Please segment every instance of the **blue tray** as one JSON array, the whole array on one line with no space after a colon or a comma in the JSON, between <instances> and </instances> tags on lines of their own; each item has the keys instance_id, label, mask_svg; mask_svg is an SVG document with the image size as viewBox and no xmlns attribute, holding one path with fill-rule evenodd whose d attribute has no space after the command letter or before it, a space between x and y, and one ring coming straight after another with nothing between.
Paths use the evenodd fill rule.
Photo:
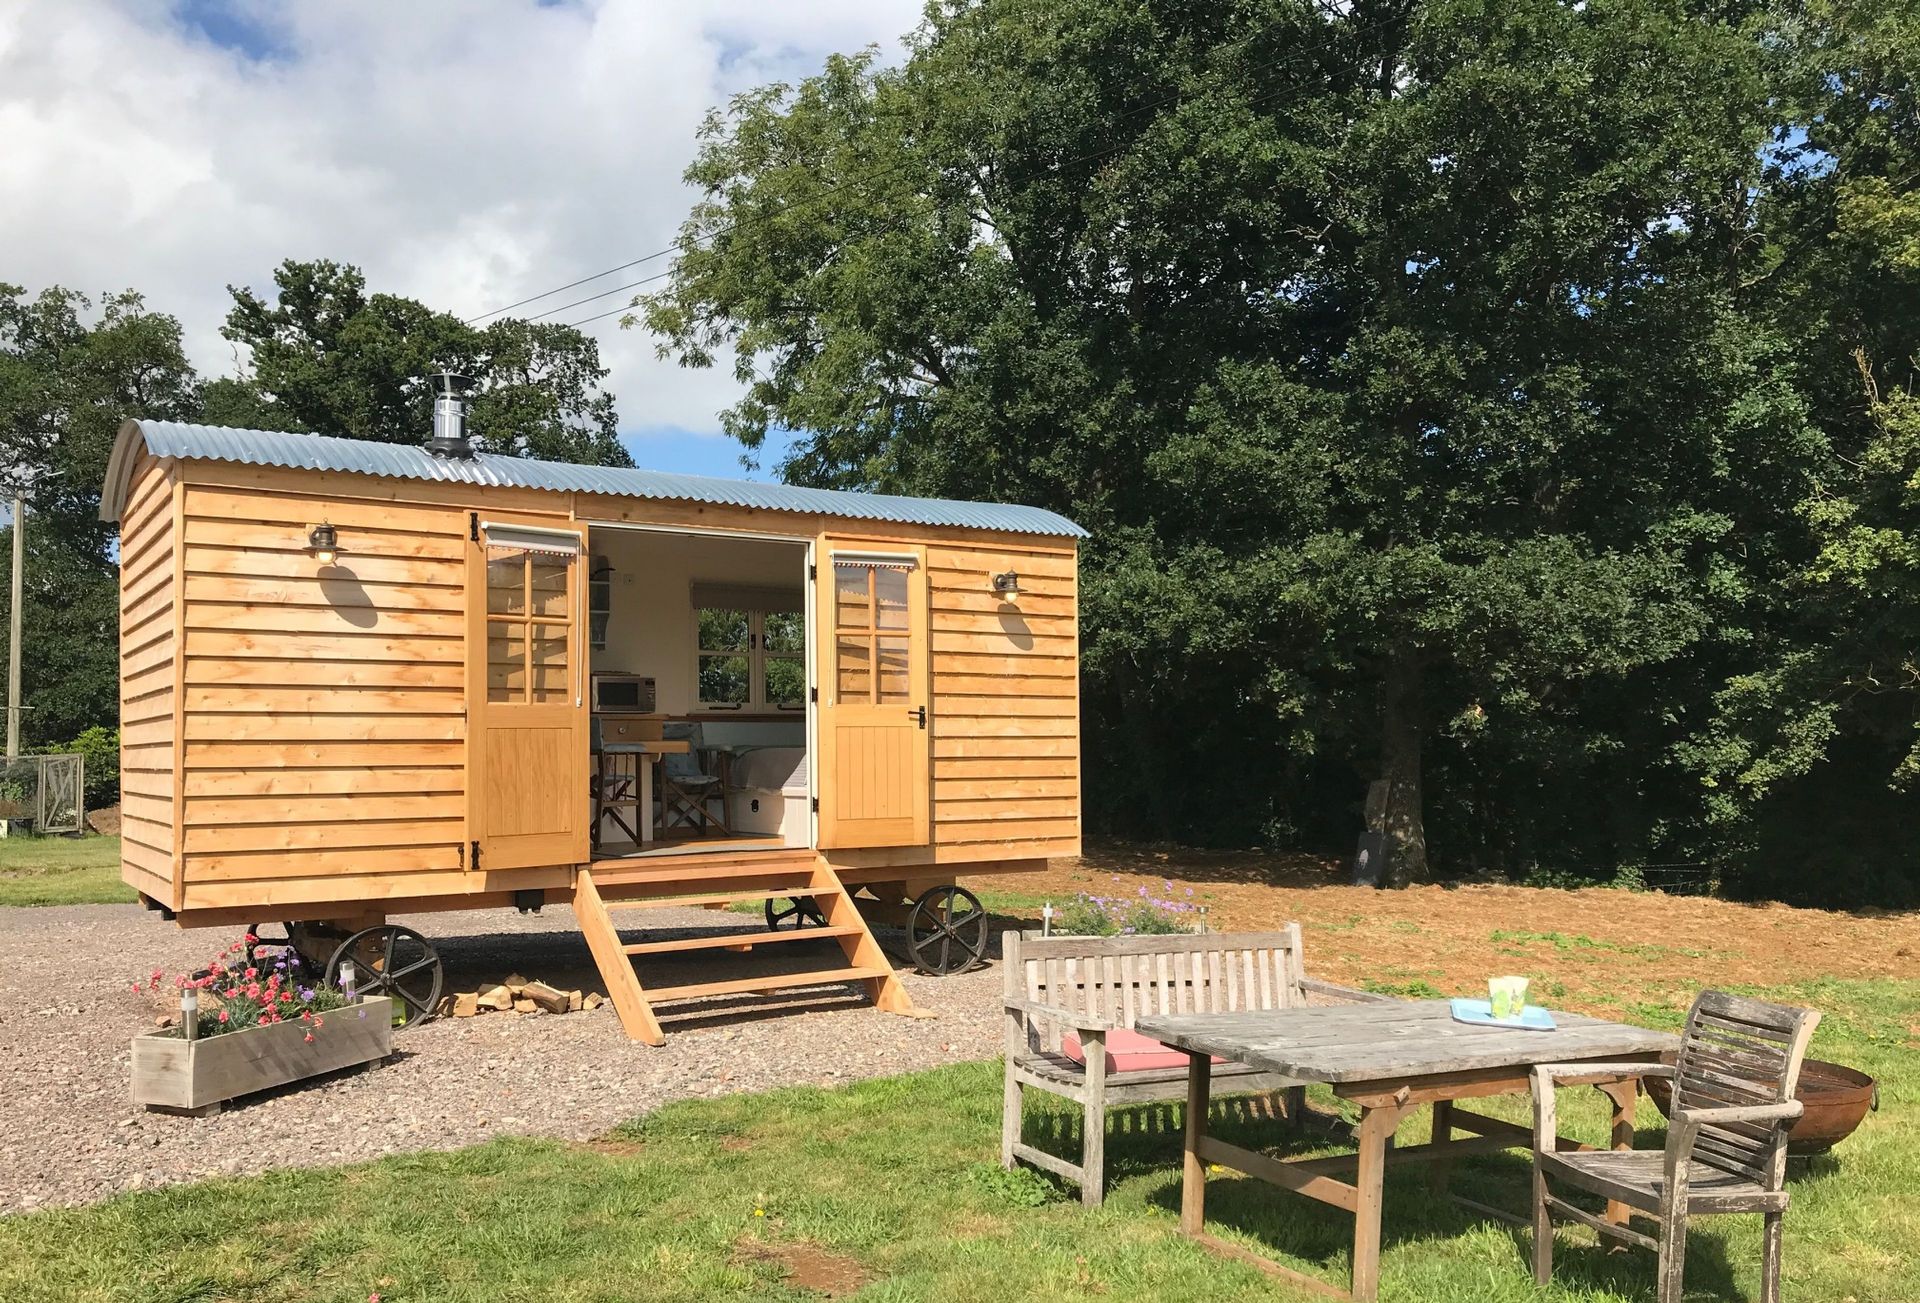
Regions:
<instances>
[{"instance_id":1,"label":"blue tray","mask_svg":"<svg viewBox=\"0 0 1920 1303\"><path fill-rule=\"evenodd\" d=\"M1548 1010L1529 1003L1520 1019L1497 1018L1492 1015L1490 1000L1455 998L1450 1001L1451 1013L1454 1020L1468 1024L1543 1031L1555 1030L1557 1025Z\"/></svg>"}]
</instances>

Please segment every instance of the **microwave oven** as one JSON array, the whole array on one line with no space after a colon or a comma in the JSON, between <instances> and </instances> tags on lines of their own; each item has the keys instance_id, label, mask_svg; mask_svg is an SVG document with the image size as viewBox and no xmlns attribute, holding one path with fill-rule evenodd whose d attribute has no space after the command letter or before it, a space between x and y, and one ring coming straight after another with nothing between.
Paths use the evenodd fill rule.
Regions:
<instances>
[{"instance_id":1,"label":"microwave oven","mask_svg":"<svg viewBox=\"0 0 1920 1303\"><path fill-rule=\"evenodd\" d=\"M655 709L655 681L653 677L622 673L595 673L592 677L592 695L591 708L594 712L615 713L653 713Z\"/></svg>"}]
</instances>

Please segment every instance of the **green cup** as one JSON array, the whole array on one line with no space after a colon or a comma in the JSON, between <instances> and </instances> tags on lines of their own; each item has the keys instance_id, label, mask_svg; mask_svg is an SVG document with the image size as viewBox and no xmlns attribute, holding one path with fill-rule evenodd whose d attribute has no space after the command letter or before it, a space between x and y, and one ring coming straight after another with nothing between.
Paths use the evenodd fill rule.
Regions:
<instances>
[{"instance_id":1,"label":"green cup","mask_svg":"<svg viewBox=\"0 0 1920 1303\"><path fill-rule=\"evenodd\" d=\"M1489 979L1490 1004L1492 1016L1499 1019L1518 1020L1523 1016L1526 1008L1529 979L1519 976L1505 976Z\"/></svg>"}]
</instances>

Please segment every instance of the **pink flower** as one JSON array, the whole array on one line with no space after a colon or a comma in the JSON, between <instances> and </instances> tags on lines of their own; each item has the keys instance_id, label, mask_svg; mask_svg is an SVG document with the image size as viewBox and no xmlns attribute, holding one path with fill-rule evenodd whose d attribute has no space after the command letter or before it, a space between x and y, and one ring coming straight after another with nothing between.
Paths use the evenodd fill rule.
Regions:
<instances>
[{"instance_id":1,"label":"pink flower","mask_svg":"<svg viewBox=\"0 0 1920 1303\"><path fill-rule=\"evenodd\" d=\"M245 970L245 975L249 980L257 979L258 975L257 967L249 966Z\"/></svg>"},{"instance_id":2,"label":"pink flower","mask_svg":"<svg viewBox=\"0 0 1920 1303\"><path fill-rule=\"evenodd\" d=\"M309 1031L304 1036L304 1041L307 1043L312 1043L315 1039L311 1031Z\"/></svg>"},{"instance_id":3,"label":"pink flower","mask_svg":"<svg viewBox=\"0 0 1920 1303\"><path fill-rule=\"evenodd\" d=\"M368 1303L381 1303L381 1296L377 1291L369 1294Z\"/></svg>"},{"instance_id":4,"label":"pink flower","mask_svg":"<svg viewBox=\"0 0 1920 1303\"><path fill-rule=\"evenodd\" d=\"M229 1020L229 1015L227 1011L223 1010L218 1014L218 1021L223 1024L227 1023Z\"/></svg>"},{"instance_id":5,"label":"pink flower","mask_svg":"<svg viewBox=\"0 0 1920 1303\"><path fill-rule=\"evenodd\" d=\"M313 1026L317 1028L323 1026L325 1020L321 1017L317 1016L313 1019Z\"/></svg>"},{"instance_id":6,"label":"pink flower","mask_svg":"<svg viewBox=\"0 0 1920 1303\"><path fill-rule=\"evenodd\" d=\"M131 992L136 995L140 994L141 990L140 984L137 982L131 983Z\"/></svg>"},{"instance_id":7,"label":"pink flower","mask_svg":"<svg viewBox=\"0 0 1920 1303\"><path fill-rule=\"evenodd\" d=\"M254 934L249 931L243 935L242 943L249 945L257 943L259 939L256 934Z\"/></svg>"}]
</instances>

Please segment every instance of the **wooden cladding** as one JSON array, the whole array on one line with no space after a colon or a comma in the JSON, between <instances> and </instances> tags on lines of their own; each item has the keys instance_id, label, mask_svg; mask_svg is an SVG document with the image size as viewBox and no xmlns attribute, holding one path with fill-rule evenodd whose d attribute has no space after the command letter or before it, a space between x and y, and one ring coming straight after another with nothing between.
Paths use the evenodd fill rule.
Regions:
<instances>
[{"instance_id":1,"label":"wooden cladding","mask_svg":"<svg viewBox=\"0 0 1920 1303\"><path fill-rule=\"evenodd\" d=\"M1079 845L1079 717L1076 558L1071 548L994 546L971 543L928 547L932 636L933 837L939 861L1078 854ZM1018 573L1021 592L1009 601L992 591L991 575L1009 570Z\"/></svg>"},{"instance_id":2,"label":"wooden cladding","mask_svg":"<svg viewBox=\"0 0 1920 1303\"><path fill-rule=\"evenodd\" d=\"M137 891L168 907L179 904L177 791L180 625L176 562L177 530L175 485L160 463L149 457L135 470L122 518L119 614L121 655L120 694L122 801L122 878Z\"/></svg>"},{"instance_id":3,"label":"wooden cladding","mask_svg":"<svg viewBox=\"0 0 1920 1303\"><path fill-rule=\"evenodd\" d=\"M339 899L355 901L463 890L465 827L465 564L469 515L454 508L327 499L193 483L186 486L181 533L183 590L181 834L187 905L197 908ZM340 550L334 565L323 565L306 551L308 530L323 519L338 530Z\"/></svg>"}]
</instances>

